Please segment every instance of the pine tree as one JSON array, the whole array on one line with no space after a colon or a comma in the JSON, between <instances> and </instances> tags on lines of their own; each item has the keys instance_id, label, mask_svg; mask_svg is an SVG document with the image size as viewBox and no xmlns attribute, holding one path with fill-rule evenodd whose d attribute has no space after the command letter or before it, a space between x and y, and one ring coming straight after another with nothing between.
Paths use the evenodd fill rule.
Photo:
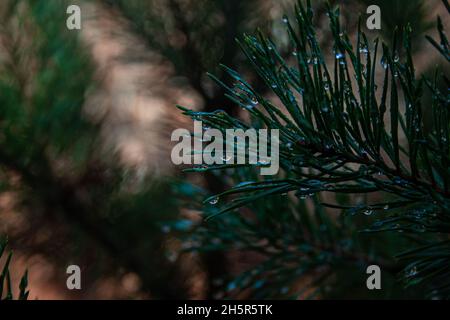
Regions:
<instances>
[{"instance_id":1,"label":"pine tree","mask_svg":"<svg viewBox=\"0 0 450 320\"><path fill-rule=\"evenodd\" d=\"M431 77L417 75L412 56L412 27L405 26L401 37L395 32L391 45L367 39L360 20L356 42L352 42L340 25L339 10L329 6L327 10L333 42L333 61L329 62L317 39L311 2L304 4L300 1L295 9L295 23L283 17L291 46L294 64L280 55L275 42L261 34L244 36L239 45L264 84L278 99L269 99L258 91L237 72L223 65L224 70L235 80L231 87L212 76L227 92L226 96L250 114L250 121L245 122L223 111L199 112L180 107L185 114L225 133L225 129L278 129L280 133L280 163L283 171L277 176L269 178L257 175L257 169L266 164L250 165L227 164L195 167L189 171L211 172L232 188L205 199L203 210L208 219L189 233L180 233L181 237L193 251L238 251L258 253L262 258L257 266L228 281L224 288L227 296L259 298L300 297L304 298L383 297L450 298L449 260L450 166L449 134L450 124L448 91L440 87L440 82L449 83L440 66ZM367 265L379 265L383 273L383 290L368 291L365 284ZM439 41L428 38L448 63L449 50L442 23L438 18ZM379 72L383 74L381 82L376 79Z\"/></svg>"},{"instance_id":2,"label":"pine tree","mask_svg":"<svg viewBox=\"0 0 450 320\"><path fill-rule=\"evenodd\" d=\"M88 51L81 42L77 31L69 31L66 27L66 9L70 2L62 1L7 0L0 5L0 147L0 192L9 193L17 199L16 209L33 227L15 234L8 234L13 245L26 251L43 253L61 269L66 268L68 264L84 262L86 255L95 254L97 260L90 271L93 278L126 272L135 272L142 283L142 290L156 297L172 298L184 296L185 292L175 275L176 267L170 264L161 251L163 236L158 221L174 215L176 208L170 197L163 197L170 193L168 182L154 181L134 191L133 186L137 184L135 172L118 165L117 156L109 149L102 147L100 131L104 120L95 121L87 117L83 109L87 97L96 87L93 64ZM52 236L48 242L35 245L34 233L46 228L50 229ZM61 232L64 239L76 239L65 246L61 244ZM156 254L149 260L149 252Z\"/></svg>"}]
</instances>

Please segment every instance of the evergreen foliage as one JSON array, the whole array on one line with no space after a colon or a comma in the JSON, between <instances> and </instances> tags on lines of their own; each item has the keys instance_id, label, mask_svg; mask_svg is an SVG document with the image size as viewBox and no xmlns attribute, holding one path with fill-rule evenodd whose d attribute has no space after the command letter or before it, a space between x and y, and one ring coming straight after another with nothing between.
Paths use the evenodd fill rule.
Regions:
<instances>
[{"instance_id":1,"label":"evergreen foliage","mask_svg":"<svg viewBox=\"0 0 450 320\"><path fill-rule=\"evenodd\" d=\"M0 169L1 192L11 192L17 200L17 211L45 227L45 222L54 223L67 228L66 238L78 239L62 250L67 250L70 261L60 261L61 254L51 253L49 259L65 268L68 262L84 261L79 257L88 252L94 252L98 259L90 274L94 277L100 277L123 270L136 273L142 282L142 290L156 297L170 298L183 297L184 292L174 276L174 267L170 266L161 249L163 235L157 222L163 218L167 219L177 213L171 198L166 196L170 192L168 184L160 180L149 183L144 179L139 180L135 171L120 166L112 150L102 147L100 131L104 119L97 122L87 118L83 110L86 98L96 87L92 62L89 57L89 51L80 43L79 32L66 30L66 22L68 1L9 0L2 3L0 25L1 48L0 75ZM33 247L32 236L18 234L24 248ZM43 250L50 251L60 247L46 243ZM153 258L148 258L149 251L155 254Z\"/></svg>"},{"instance_id":2,"label":"evergreen foliage","mask_svg":"<svg viewBox=\"0 0 450 320\"><path fill-rule=\"evenodd\" d=\"M189 293L179 281L173 256L163 256L161 222L176 216L181 206L204 211L207 222L197 225L190 220L176 220L163 226L163 231L171 230L183 240L181 247L188 251L202 252L214 264L204 269L214 277L217 266L225 263L213 253L240 251L250 255L259 264L232 279L208 279L212 283L226 281L217 297L286 298L394 298L450 298L449 257L449 125L448 80L441 65L431 76L416 75L412 53L422 33L428 29L423 1L409 1L398 8L398 1L375 1L382 7L385 30L399 24L393 43L386 45L359 30L355 44L339 24L339 10L330 7L324 12L320 1L298 5L291 19L285 18L286 38L268 39L271 26L268 22L257 36L246 35L236 44L233 39L266 19L259 1L104 0L99 2L113 3L147 41L148 45L173 63L175 70L205 101L205 110L232 105L227 111L197 112L182 108L185 113L213 128L267 128L280 129L282 173L275 177L258 177L259 166L232 165L192 168L195 172L207 173L205 190L185 182L148 184L138 179L135 173L118 166L115 155L101 147L100 130L104 119L94 122L82 115L85 98L95 87L94 67L76 32L64 29L68 1L6 0L0 4L0 192L13 192L21 212L34 218L29 221L48 220L66 226L74 247L68 256L73 260L87 251L98 258L91 277L103 277L108 272L135 272L142 282L142 290L157 298L185 298ZM5 254L6 240L0 243L0 298L12 299L14 290L9 271L11 254ZM368 291L365 286L367 265L378 264L382 270L383 291ZM328 11L334 50L330 54L327 41L317 38L315 22ZM427 38L448 62L449 54L443 23L438 19L439 39ZM241 74L248 74L242 62L244 56L260 77L246 80ZM203 76L204 69L212 70L219 89L213 89ZM26 272L19 285L18 299L28 298ZM248 122L235 118L237 105L251 116ZM225 66L219 71L215 67L218 61L244 72L238 73ZM129 53L130 60L141 58ZM407 24L414 20L413 31ZM383 30L383 39L391 37ZM223 186L233 186L222 193Z\"/></svg>"},{"instance_id":3,"label":"evergreen foliage","mask_svg":"<svg viewBox=\"0 0 450 320\"><path fill-rule=\"evenodd\" d=\"M204 210L208 221L198 226L193 233L179 235L191 244L190 250L235 250L260 253L265 257L259 265L229 282L226 289L230 296L249 295L253 298L284 297L331 297L360 296L450 298L449 260L450 168L449 132L450 122L448 92L440 90L437 84L442 79L448 85L448 79L438 68L432 78L417 75L412 57L411 26L405 26L401 41L397 31L391 45L367 39L360 22L356 43L352 42L340 25L338 9L328 6L330 28L334 42L331 62L327 60L328 52L323 52L317 39L310 0L305 4L300 1L295 9L295 24L284 18L295 64L280 55L274 42L260 33L256 36L246 35L238 42L248 60L261 79L277 98L269 99L256 90L237 72L227 67L223 67L234 80L234 86L228 86L216 78L231 100L250 114L251 122L244 122L220 110L212 112L196 112L180 107L185 114L202 121L205 126L222 130L231 128L280 129L280 162L283 169L279 176L269 178L258 176L254 167L230 164L192 168L197 172L215 172L224 183L234 187L206 199ZM370 292L365 287L366 267L372 264L380 265L384 280L382 293ZM448 62L448 44L440 18L438 24L440 40L429 39ZM432 95L431 103L425 101L424 94ZM383 75L381 83L377 80L379 72Z\"/></svg>"},{"instance_id":4,"label":"evergreen foliage","mask_svg":"<svg viewBox=\"0 0 450 320\"><path fill-rule=\"evenodd\" d=\"M0 280L0 300L13 300L13 288L9 268L10 263L12 259L12 252L9 252L6 256L3 265L1 269ZM28 298L29 292L27 289L28 280L27 279L28 275L28 271L26 271L21 279L19 286L19 293L17 299L20 300L25 300ZM0 259L2 259L5 252L5 249L7 245L7 239L0 239Z\"/></svg>"}]
</instances>

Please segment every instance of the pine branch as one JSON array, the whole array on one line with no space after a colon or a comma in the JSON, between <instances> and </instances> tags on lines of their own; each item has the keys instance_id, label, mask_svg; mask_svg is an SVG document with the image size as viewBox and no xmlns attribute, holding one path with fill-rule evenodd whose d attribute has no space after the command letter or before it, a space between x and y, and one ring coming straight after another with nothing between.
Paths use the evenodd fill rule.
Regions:
<instances>
[{"instance_id":1,"label":"pine branch","mask_svg":"<svg viewBox=\"0 0 450 320\"><path fill-rule=\"evenodd\" d=\"M409 235L419 242L419 234L430 243L438 244L448 236L450 197L448 182L450 153L448 144L450 120L448 98L437 89L436 80L416 77L411 48L411 28L407 27L404 31L401 53L398 49L398 37L394 36L392 46L381 44L377 38L373 44L369 42L360 25L356 43L352 43L340 26L339 11L328 7L331 31L334 41L333 51L334 63L328 64L327 54L322 51L316 37L311 4L308 0L306 6L300 2L295 9L296 25L291 24L287 17L283 18L288 33L296 66L292 67L278 52L275 43L261 34L254 36L247 35L239 42L245 55L261 79L283 103L281 107L269 101L236 72L226 67L223 68L235 81L233 88L216 79L219 85L223 86L231 100L250 113L253 122L247 124L221 111L206 113L181 108L186 115L202 121L204 125L224 131L229 128L280 129L280 162L283 168L283 178L264 179L260 177L209 198L205 202L232 196L232 201L225 201L210 217L223 219L219 215L252 207L257 203L273 203L268 198L292 192L301 200L310 195L331 192L338 197L343 194L363 194L378 193L390 200L379 203L352 204L326 203L325 206L341 209L346 213L380 217L365 231L372 232L395 231L395 236ZM226 164L199 167L190 170L200 172L227 169L241 170L242 165ZM440 24L441 45L431 41L446 57L448 46ZM433 103L425 109L422 97L425 90L432 92ZM424 117L432 117L432 129L425 128ZM382 67L383 81L376 80L379 62ZM426 261L430 266L439 261L431 259ZM245 165L250 170L262 165ZM416 278L412 275L408 283L412 284ZM266 215L273 215L276 211L267 211ZM446 296L447 292L440 290L439 294ZM430 287L437 289L431 280ZM261 218L261 212L254 211Z\"/></svg>"}]
</instances>

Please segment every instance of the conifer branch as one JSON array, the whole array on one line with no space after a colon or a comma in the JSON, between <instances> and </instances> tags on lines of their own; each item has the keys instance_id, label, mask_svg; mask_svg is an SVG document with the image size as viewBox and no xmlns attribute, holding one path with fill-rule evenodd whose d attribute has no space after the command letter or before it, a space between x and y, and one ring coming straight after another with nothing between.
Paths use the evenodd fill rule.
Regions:
<instances>
[{"instance_id":1,"label":"conifer branch","mask_svg":"<svg viewBox=\"0 0 450 320\"><path fill-rule=\"evenodd\" d=\"M440 297L449 297L449 281L446 272L448 242L444 241L450 232L449 225L450 199L449 186L450 166L449 137L450 119L448 97L437 88L437 79L444 76L438 72L433 80L416 76L411 46L411 27L405 27L402 44L397 43L399 38L395 34L391 47L376 39L372 44L363 31L360 23L356 43L352 43L339 23L339 11L327 6L331 32L334 40L332 64L328 62L328 53L323 52L318 42L313 21L313 10L309 0L305 6L300 0L295 9L296 24L292 24L287 17L283 18L291 44L295 67L279 54L273 41L261 34L245 36L239 43L248 60L263 82L277 97L282 105L269 101L236 72L228 67L223 68L235 81L234 86L228 86L213 76L218 84L224 87L228 97L251 115L251 123L244 123L222 111L208 112L197 112L182 108L184 114L224 133L227 128L280 129L280 163L284 170L280 177L265 179L258 177L206 199L205 204L216 198L224 202L209 216L227 223L229 218L221 215L228 212L243 212L250 209L260 218L283 219L278 210L268 209L274 202L267 197L278 197L295 192L295 197L301 202L314 194L315 211L326 215L324 207L339 209L345 214L378 217L374 223L371 218L363 230L369 234L393 234L397 237L410 237L425 245L397 257L413 259L402 274L407 286L421 282L426 283L428 291ZM339 204L339 198L347 194L353 195L379 193L388 201L374 203L352 203L351 199ZM261 165L243 165L225 164L191 169L198 172L228 169L240 170L238 176ZM430 38L431 43L448 59L448 44L439 19L438 24L441 45ZM326 192L336 194L336 203L325 203L316 197ZM424 105L423 91L431 92L432 105ZM436 250L435 260L422 258L429 251ZM425 117L431 118L431 129L425 126ZM376 78L380 68L383 75L381 83ZM316 230L306 227L307 234L316 234ZM421 270L413 274L409 273L411 266ZM437 282L445 280L445 285L436 286ZM250 227L246 223L240 226L245 230ZM397 51L399 44L403 50Z\"/></svg>"}]
</instances>

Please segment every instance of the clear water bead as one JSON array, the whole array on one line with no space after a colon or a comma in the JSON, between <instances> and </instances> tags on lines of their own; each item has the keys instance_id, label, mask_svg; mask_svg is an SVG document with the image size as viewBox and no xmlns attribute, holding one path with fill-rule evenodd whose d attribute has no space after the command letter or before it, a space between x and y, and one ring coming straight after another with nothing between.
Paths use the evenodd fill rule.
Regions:
<instances>
[{"instance_id":1,"label":"clear water bead","mask_svg":"<svg viewBox=\"0 0 450 320\"><path fill-rule=\"evenodd\" d=\"M256 97L252 97L250 102L252 102L250 103L254 106L258 105L259 102L257 98Z\"/></svg>"},{"instance_id":2,"label":"clear water bead","mask_svg":"<svg viewBox=\"0 0 450 320\"><path fill-rule=\"evenodd\" d=\"M335 55L336 59L340 60L344 58L344 54L342 52L338 51L337 51Z\"/></svg>"},{"instance_id":3,"label":"clear water bead","mask_svg":"<svg viewBox=\"0 0 450 320\"><path fill-rule=\"evenodd\" d=\"M413 277L418 274L417 267L415 266L411 268L407 271L406 276L409 277Z\"/></svg>"},{"instance_id":4,"label":"clear water bead","mask_svg":"<svg viewBox=\"0 0 450 320\"><path fill-rule=\"evenodd\" d=\"M213 198L208 202L212 205L214 205L218 203L219 201L219 197L214 197L216 198Z\"/></svg>"},{"instance_id":5,"label":"clear water bead","mask_svg":"<svg viewBox=\"0 0 450 320\"><path fill-rule=\"evenodd\" d=\"M386 69L388 68L388 63L385 57L384 56L381 60L381 62L380 62L383 68Z\"/></svg>"},{"instance_id":6,"label":"clear water bead","mask_svg":"<svg viewBox=\"0 0 450 320\"><path fill-rule=\"evenodd\" d=\"M359 47L359 52L363 54L367 54L369 51L367 47L368 46L362 45Z\"/></svg>"}]
</instances>

